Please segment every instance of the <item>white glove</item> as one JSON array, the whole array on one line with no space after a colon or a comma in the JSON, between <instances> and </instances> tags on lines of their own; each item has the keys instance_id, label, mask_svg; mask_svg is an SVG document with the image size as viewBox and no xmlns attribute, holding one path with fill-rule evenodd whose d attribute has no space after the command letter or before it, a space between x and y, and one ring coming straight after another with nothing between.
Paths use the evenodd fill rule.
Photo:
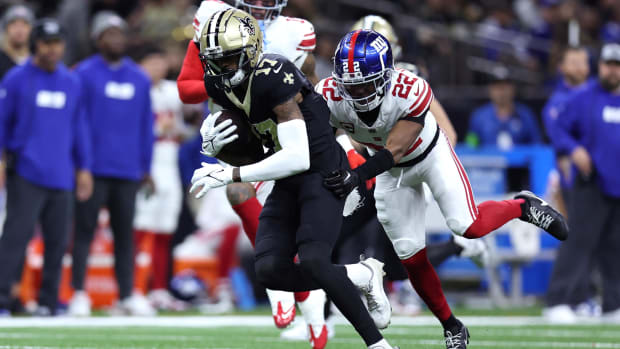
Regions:
<instances>
[{"instance_id":1,"label":"white glove","mask_svg":"<svg viewBox=\"0 0 620 349\"><path fill-rule=\"evenodd\" d=\"M214 114L209 114L202 124L200 130L202 138L202 148L201 153L210 157L215 157L224 146L234 141L238 138L237 134L233 132L237 129L237 125L232 125L232 120L228 119L215 126L215 122L221 113L221 111Z\"/></svg>"},{"instance_id":2,"label":"white glove","mask_svg":"<svg viewBox=\"0 0 620 349\"><path fill-rule=\"evenodd\" d=\"M190 193L194 192L198 188L202 186L202 188L195 196L196 198L200 198L206 194L211 188L215 188L223 186L233 182L232 175L233 167L224 167L219 164L211 164L203 162L201 168L195 170L191 181L192 185L190 189Z\"/></svg>"}]
</instances>

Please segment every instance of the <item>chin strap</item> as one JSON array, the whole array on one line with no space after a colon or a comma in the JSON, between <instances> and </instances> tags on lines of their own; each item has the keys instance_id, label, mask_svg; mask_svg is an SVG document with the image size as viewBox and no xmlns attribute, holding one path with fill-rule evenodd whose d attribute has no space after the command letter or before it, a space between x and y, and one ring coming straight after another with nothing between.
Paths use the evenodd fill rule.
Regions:
<instances>
[{"instance_id":1,"label":"chin strap","mask_svg":"<svg viewBox=\"0 0 620 349\"><path fill-rule=\"evenodd\" d=\"M243 81L245 77L245 73L243 69L238 69L235 73L229 80L232 87L234 87L238 85Z\"/></svg>"}]
</instances>

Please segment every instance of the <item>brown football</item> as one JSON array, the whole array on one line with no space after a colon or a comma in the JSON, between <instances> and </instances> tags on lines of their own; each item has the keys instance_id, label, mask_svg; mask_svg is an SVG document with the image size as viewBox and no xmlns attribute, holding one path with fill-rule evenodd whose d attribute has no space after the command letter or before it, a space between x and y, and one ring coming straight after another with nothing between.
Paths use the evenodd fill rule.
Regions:
<instances>
[{"instance_id":1,"label":"brown football","mask_svg":"<svg viewBox=\"0 0 620 349\"><path fill-rule=\"evenodd\" d=\"M255 134L246 116L242 112L224 109L216 120L215 126L228 119L232 120L233 124L237 126L235 132L239 137L234 141L224 146L220 151L216 157L220 160L233 166L241 166L251 164L259 161L264 158L264 149L260 140Z\"/></svg>"}]
</instances>

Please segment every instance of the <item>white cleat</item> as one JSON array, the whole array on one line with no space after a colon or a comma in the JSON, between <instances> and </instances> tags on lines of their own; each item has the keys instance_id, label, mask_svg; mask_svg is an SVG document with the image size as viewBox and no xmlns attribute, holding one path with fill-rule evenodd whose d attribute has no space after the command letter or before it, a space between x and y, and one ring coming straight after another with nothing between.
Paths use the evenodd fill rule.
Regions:
<instances>
[{"instance_id":1,"label":"white cleat","mask_svg":"<svg viewBox=\"0 0 620 349\"><path fill-rule=\"evenodd\" d=\"M280 337L282 339L290 341L309 341L309 335L308 331L309 327L305 321L300 319L297 319L286 329L281 332ZM332 339L335 335L335 327L332 321L326 319L327 337L328 339Z\"/></svg>"},{"instance_id":2,"label":"white cleat","mask_svg":"<svg viewBox=\"0 0 620 349\"><path fill-rule=\"evenodd\" d=\"M267 294L272 308L272 313L275 325L279 328L285 328L292 323L295 318L296 313L294 293L276 290L266 289Z\"/></svg>"},{"instance_id":3,"label":"white cleat","mask_svg":"<svg viewBox=\"0 0 620 349\"><path fill-rule=\"evenodd\" d=\"M129 315L136 316L141 316L148 317L157 315L157 311L153 308L147 298L143 295L138 293L134 293L129 297L125 299L121 300L120 305L122 310Z\"/></svg>"},{"instance_id":4,"label":"white cleat","mask_svg":"<svg viewBox=\"0 0 620 349\"><path fill-rule=\"evenodd\" d=\"M491 256L491 252L484 240L480 239L468 239L464 237L457 235L453 235L453 241L459 246L463 249L459 256L463 258L469 258L476 264L482 268L490 264Z\"/></svg>"},{"instance_id":5,"label":"white cleat","mask_svg":"<svg viewBox=\"0 0 620 349\"><path fill-rule=\"evenodd\" d=\"M297 319L286 329L281 332L280 337L282 339L290 341L308 341L309 339L308 327L307 323L303 320Z\"/></svg>"},{"instance_id":6,"label":"white cleat","mask_svg":"<svg viewBox=\"0 0 620 349\"><path fill-rule=\"evenodd\" d=\"M371 270L371 277L367 285L358 285L358 287L366 297L369 313L373 319L376 326L380 329L386 329L390 323L392 310L388 297L384 290L383 283L383 277L385 273L383 270L383 263L373 258L370 258L360 261L360 264Z\"/></svg>"},{"instance_id":7,"label":"white cleat","mask_svg":"<svg viewBox=\"0 0 620 349\"><path fill-rule=\"evenodd\" d=\"M70 301L68 308L68 313L70 316L81 317L87 317L91 315L91 301L88 295L85 291L75 291Z\"/></svg>"},{"instance_id":8,"label":"white cleat","mask_svg":"<svg viewBox=\"0 0 620 349\"><path fill-rule=\"evenodd\" d=\"M577 317L575 313L568 304L562 304L554 306L543 309L543 315L548 322L555 324L573 324L577 322Z\"/></svg>"}]
</instances>

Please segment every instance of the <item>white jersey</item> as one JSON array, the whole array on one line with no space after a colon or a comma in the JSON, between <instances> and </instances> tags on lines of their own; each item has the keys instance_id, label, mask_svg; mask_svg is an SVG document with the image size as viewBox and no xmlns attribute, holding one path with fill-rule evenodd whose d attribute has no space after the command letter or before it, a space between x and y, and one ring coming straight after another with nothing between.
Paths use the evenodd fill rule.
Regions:
<instances>
[{"instance_id":1,"label":"white jersey","mask_svg":"<svg viewBox=\"0 0 620 349\"><path fill-rule=\"evenodd\" d=\"M169 80L162 80L157 85L153 85L150 91L153 112L156 118L155 125L155 133L158 138L162 139L173 139L178 137L183 134L185 128L183 118L183 114L182 110L183 104L179 96L176 82Z\"/></svg>"},{"instance_id":2,"label":"white jersey","mask_svg":"<svg viewBox=\"0 0 620 349\"><path fill-rule=\"evenodd\" d=\"M261 27L263 34L263 49L264 53L270 53L282 55L292 62L300 69L309 53L313 51L316 45L316 38L312 24L304 19L283 16L279 16L265 28ZM197 11L193 22L193 26L195 31L194 42L199 42L200 35L204 26L208 20L215 12L225 10L233 7L222 1L218 0L204 0Z\"/></svg>"},{"instance_id":3,"label":"white jersey","mask_svg":"<svg viewBox=\"0 0 620 349\"><path fill-rule=\"evenodd\" d=\"M163 80L152 86L150 91L152 108L155 118L155 133L158 141L154 143L151 170L151 175L154 182L155 192L151 193L140 190L136 197L136 211L134 217L134 228L158 233L169 234L173 233L176 227L183 197L181 181L178 166L178 156L179 146L177 142L184 131L182 105L175 82L168 80Z\"/></svg>"},{"instance_id":4,"label":"white jersey","mask_svg":"<svg viewBox=\"0 0 620 349\"><path fill-rule=\"evenodd\" d=\"M398 163L403 163L413 159L420 155L432 144L438 130L438 126L433 115L428 111L433 98L433 93L428 83L423 79L409 71L400 69L396 69L392 74L390 88L382 102L378 116L373 125L369 126L358 117L351 103L343 99L338 93L335 81L331 77L321 80L316 86L317 92L321 94L327 102L330 112L330 122L334 127L343 129L356 141L366 146L371 154L384 148L389 134L396 123L400 120L406 119L415 122L422 122L424 126L419 136Z\"/></svg>"}]
</instances>

